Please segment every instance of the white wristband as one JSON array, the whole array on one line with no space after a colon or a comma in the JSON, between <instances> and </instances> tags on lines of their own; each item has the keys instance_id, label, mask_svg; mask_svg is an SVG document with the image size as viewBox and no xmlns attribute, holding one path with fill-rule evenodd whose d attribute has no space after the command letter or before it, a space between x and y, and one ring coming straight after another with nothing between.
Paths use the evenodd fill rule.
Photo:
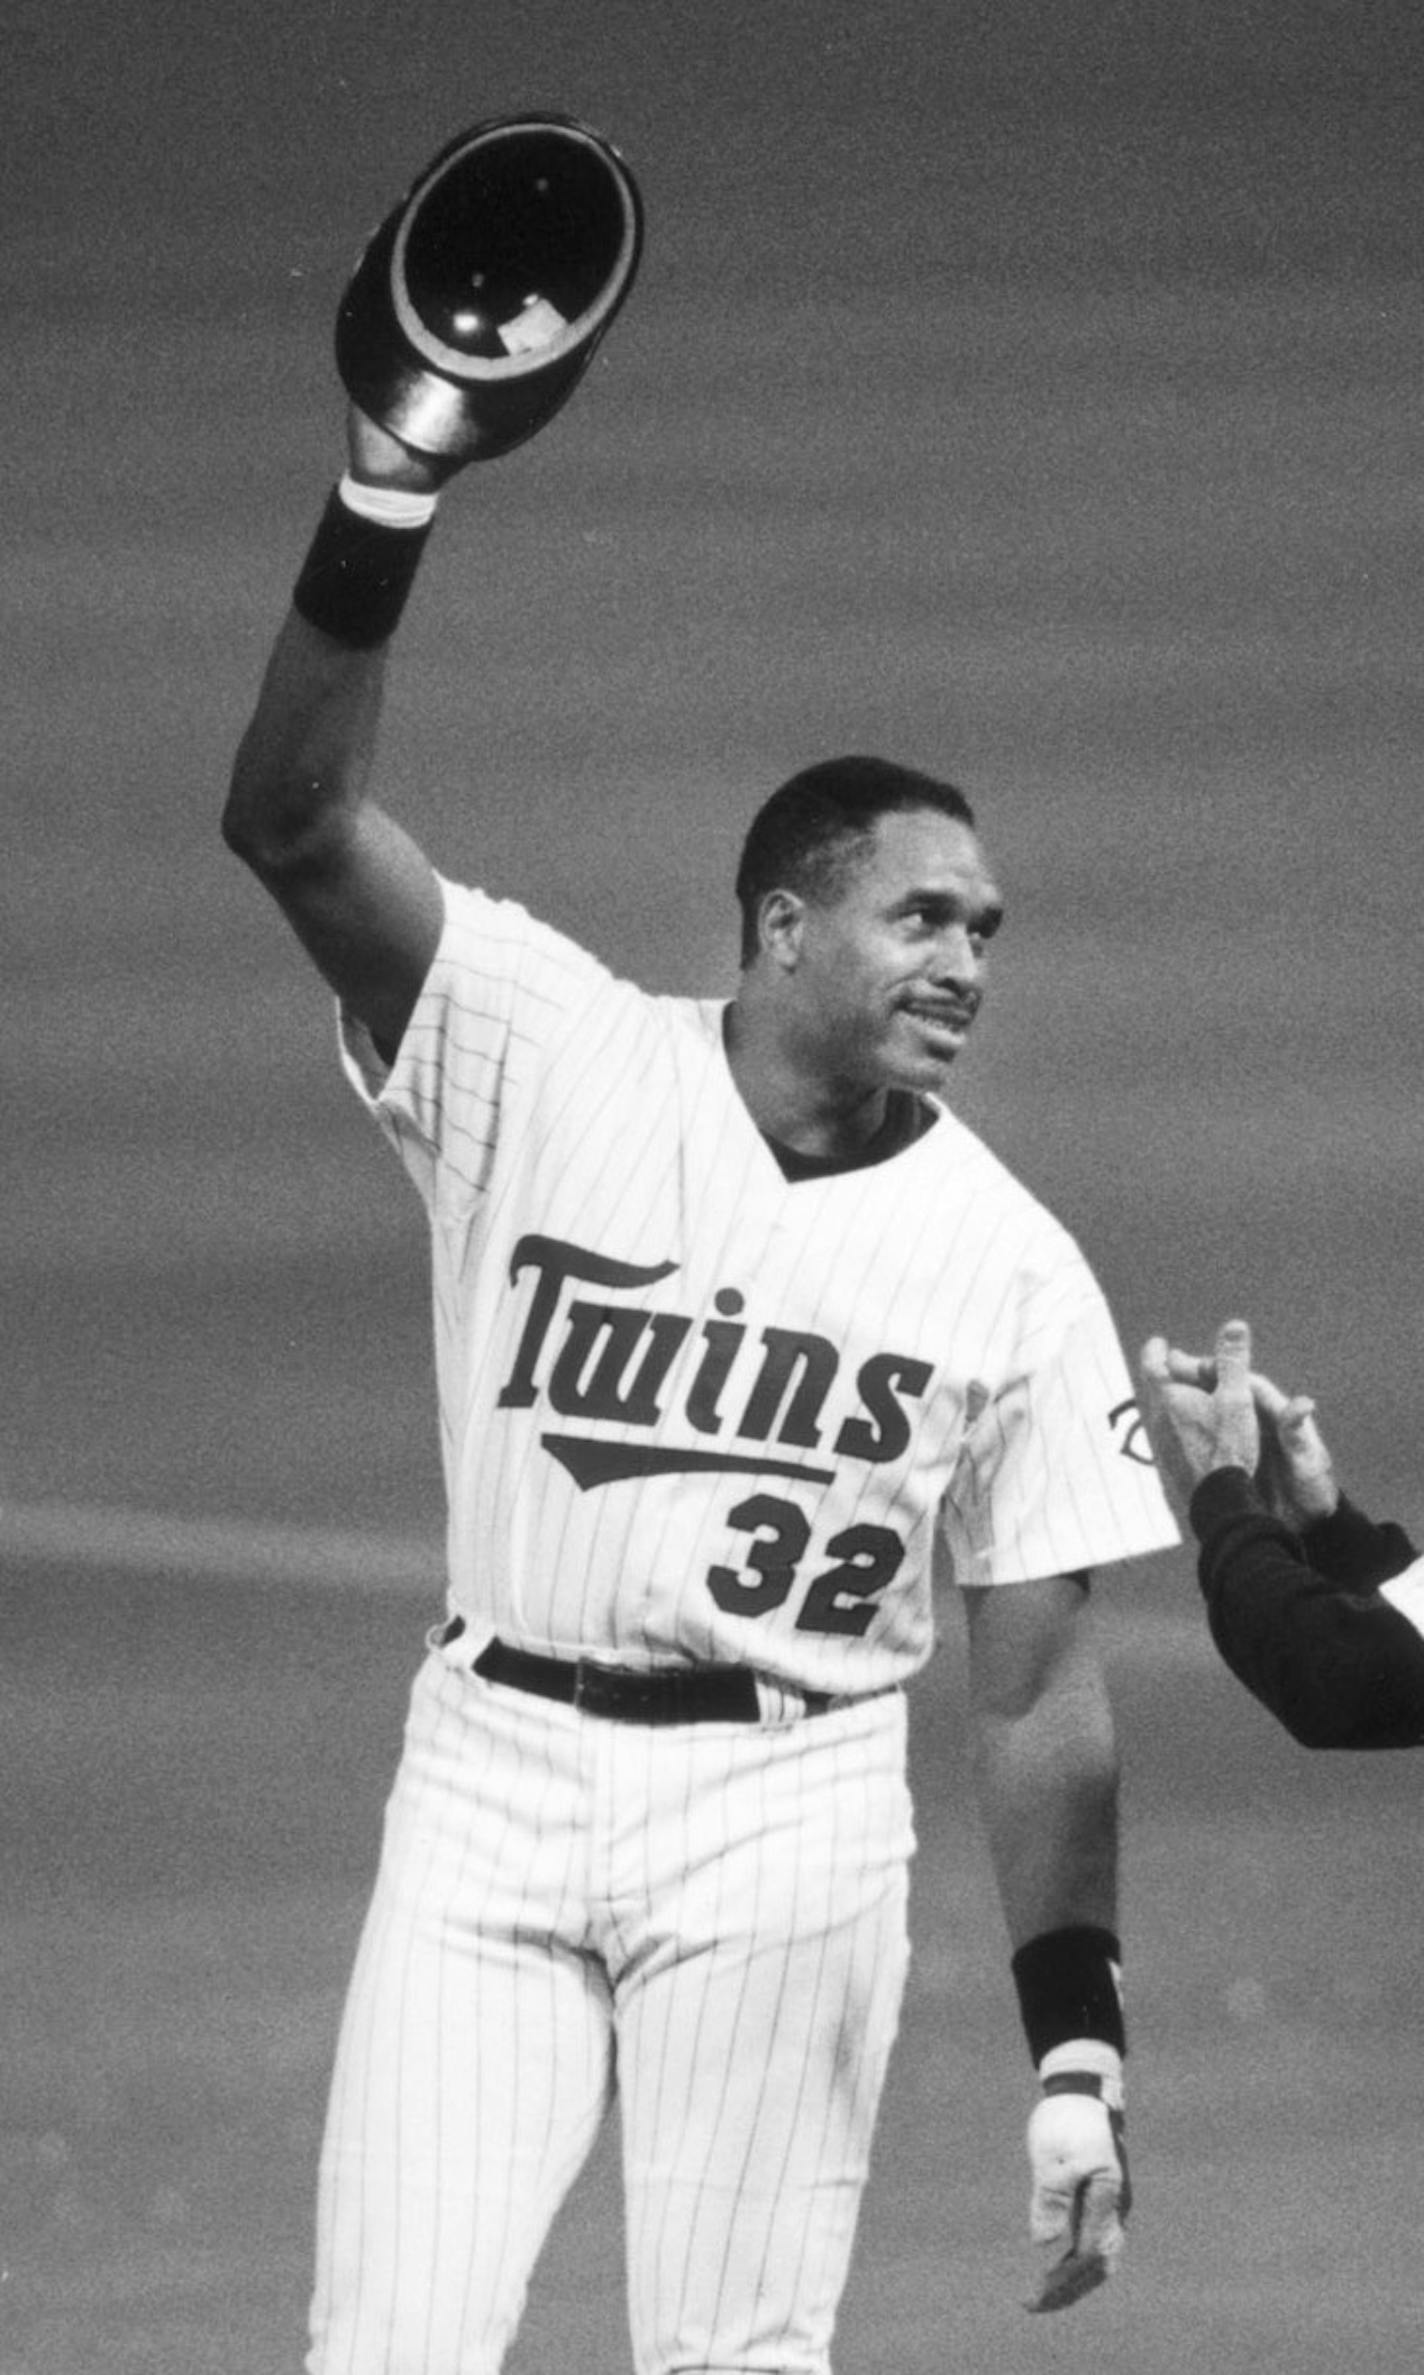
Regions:
<instances>
[{"instance_id":1,"label":"white wristband","mask_svg":"<svg viewBox=\"0 0 1424 2375\"><path fill-rule=\"evenodd\" d=\"M1037 2069L1040 2082L1064 2075L1082 2073L1096 2077L1104 2084L1105 2099L1112 2099L1106 2090L1113 2089L1120 2105L1124 2071L1123 2058L1115 2047L1102 2039L1086 2038L1060 2043L1045 2054Z\"/></svg>"},{"instance_id":2,"label":"white wristband","mask_svg":"<svg viewBox=\"0 0 1424 2375\"><path fill-rule=\"evenodd\" d=\"M438 495L393 487L369 485L359 481L348 471L340 479L337 491L343 506L354 514L386 527L412 529L426 526L435 516Z\"/></svg>"}]
</instances>

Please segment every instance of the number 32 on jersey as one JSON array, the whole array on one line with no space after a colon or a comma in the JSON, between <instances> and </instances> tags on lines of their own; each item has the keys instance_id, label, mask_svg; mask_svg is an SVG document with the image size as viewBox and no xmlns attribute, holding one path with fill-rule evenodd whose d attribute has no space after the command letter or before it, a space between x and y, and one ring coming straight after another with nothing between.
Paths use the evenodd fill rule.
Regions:
<instances>
[{"instance_id":1,"label":"number 32 on jersey","mask_svg":"<svg viewBox=\"0 0 1424 2375\"><path fill-rule=\"evenodd\" d=\"M771 1493L757 1491L728 1512L728 1524L749 1536L741 1568L718 1564L708 1570L707 1585L718 1608L731 1615L759 1617L782 1607L794 1593L811 1538L811 1522L796 1504ZM833 1535L824 1547L830 1563L812 1576L794 1622L798 1630L861 1636L872 1622L877 1596L890 1584L903 1562L906 1546L888 1527L858 1522Z\"/></svg>"}]
</instances>

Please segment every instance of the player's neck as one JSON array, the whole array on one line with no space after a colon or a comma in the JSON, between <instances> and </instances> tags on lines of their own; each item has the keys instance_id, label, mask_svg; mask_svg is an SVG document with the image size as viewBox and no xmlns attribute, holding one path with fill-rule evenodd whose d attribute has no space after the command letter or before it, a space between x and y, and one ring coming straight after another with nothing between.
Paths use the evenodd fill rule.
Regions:
<instances>
[{"instance_id":1,"label":"player's neck","mask_svg":"<svg viewBox=\"0 0 1424 2375\"><path fill-rule=\"evenodd\" d=\"M723 1025L724 1046L734 1082L754 1122L763 1134L795 1153L820 1159L851 1157L869 1147L885 1128L889 1090L884 1086L854 1092L809 1070L752 1001L740 998L725 1010Z\"/></svg>"}]
</instances>

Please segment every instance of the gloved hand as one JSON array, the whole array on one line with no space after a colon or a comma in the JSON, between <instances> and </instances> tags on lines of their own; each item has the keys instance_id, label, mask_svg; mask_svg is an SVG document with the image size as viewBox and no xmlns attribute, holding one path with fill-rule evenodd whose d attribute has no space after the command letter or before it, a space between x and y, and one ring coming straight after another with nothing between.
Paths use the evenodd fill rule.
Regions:
<instances>
[{"instance_id":1,"label":"gloved hand","mask_svg":"<svg viewBox=\"0 0 1424 2375\"><path fill-rule=\"evenodd\" d=\"M1068 2307L1111 2276L1122 2250L1131 2192L1125 2151L1122 2060L1113 2047L1092 2038L1059 2045L1045 2055L1038 2072L1044 2091L1028 2122L1027 2143L1032 2182L1029 2222L1033 2242L1053 2249L1054 2257L1029 2308L1037 2313Z\"/></svg>"}]
</instances>

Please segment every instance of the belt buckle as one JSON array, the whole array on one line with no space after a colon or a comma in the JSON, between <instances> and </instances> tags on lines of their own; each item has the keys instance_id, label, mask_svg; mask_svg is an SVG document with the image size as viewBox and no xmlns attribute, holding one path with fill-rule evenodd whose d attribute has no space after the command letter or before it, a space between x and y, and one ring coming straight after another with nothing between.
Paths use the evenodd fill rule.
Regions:
<instances>
[{"instance_id":1,"label":"belt buckle","mask_svg":"<svg viewBox=\"0 0 1424 2375\"><path fill-rule=\"evenodd\" d=\"M668 1677L631 1668L607 1664L597 1659L581 1658L575 1661L573 1703L580 1710L607 1720L651 1723L672 1721L677 1711L677 1694Z\"/></svg>"},{"instance_id":2,"label":"belt buckle","mask_svg":"<svg viewBox=\"0 0 1424 2375\"><path fill-rule=\"evenodd\" d=\"M598 1660L581 1657L574 1661L573 1690L573 1705L582 1711L607 1718L626 1712L626 1699L620 1707L620 1685L633 1678L618 1670L611 1669Z\"/></svg>"}]
</instances>

